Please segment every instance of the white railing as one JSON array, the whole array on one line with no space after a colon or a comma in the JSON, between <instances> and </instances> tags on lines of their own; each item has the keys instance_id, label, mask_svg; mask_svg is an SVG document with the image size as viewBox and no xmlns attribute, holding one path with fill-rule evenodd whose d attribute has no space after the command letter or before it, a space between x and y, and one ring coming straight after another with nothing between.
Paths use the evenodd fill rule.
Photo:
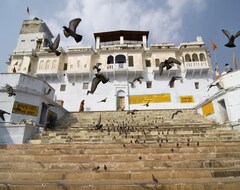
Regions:
<instances>
[{"instance_id":1,"label":"white railing","mask_svg":"<svg viewBox=\"0 0 240 190\"><path fill-rule=\"evenodd\" d=\"M185 68L188 69L198 69L199 68L200 69L205 68L209 68L208 62L206 61L196 61L194 62L185 62Z\"/></svg>"}]
</instances>

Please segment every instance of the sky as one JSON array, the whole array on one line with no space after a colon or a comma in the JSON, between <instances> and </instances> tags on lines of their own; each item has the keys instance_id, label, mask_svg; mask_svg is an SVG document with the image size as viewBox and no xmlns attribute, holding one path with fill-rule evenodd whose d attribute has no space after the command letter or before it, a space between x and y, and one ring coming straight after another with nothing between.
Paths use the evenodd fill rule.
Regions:
<instances>
[{"instance_id":1,"label":"sky","mask_svg":"<svg viewBox=\"0 0 240 190\"><path fill-rule=\"evenodd\" d=\"M7 67L6 62L13 51L16 47L19 34L23 20L28 20L37 17L43 20L48 26L55 38L59 32L61 36L60 46L65 49L69 46L95 46L94 35L95 32L103 32L117 30L138 30L149 31L149 37L148 44L171 42L178 46L183 42L195 41L197 36L202 36L203 40L208 48L213 67L214 69L217 61L221 72L223 71L225 63L229 63L233 68L233 54L234 54L240 68L240 37L235 39L236 48L228 48L224 46L228 40L221 30L224 29L235 35L240 29L240 0L1 0L0 5L0 20L1 24L0 37L0 73L7 72ZM81 21L77 28L77 33L81 34L83 38L81 42L76 44L74 39L64 37L63 32L63 26L68 26L69 21L75 18L81 18ZM217 49L213 52L210 41L211 40L216 44ZM29 7L29 15L27 12L27 7Z\"/></svg>"}]
</instances>

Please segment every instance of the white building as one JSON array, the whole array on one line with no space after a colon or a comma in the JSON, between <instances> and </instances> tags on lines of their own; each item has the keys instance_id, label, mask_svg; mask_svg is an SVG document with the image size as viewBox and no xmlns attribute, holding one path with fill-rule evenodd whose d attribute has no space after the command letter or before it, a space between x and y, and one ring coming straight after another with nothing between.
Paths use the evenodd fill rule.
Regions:
<instances>
[{"instance_id":1,"label":"white building","mask_svg":"<svg viewBox=\"0 0 240 190\"><path fill-rule=\"evenodd\" d=\"M212 96L208 98L196 106L197 112L203 115L207 118L215 121L221 124L228 124L233 127L237 129L240 129L240 78L240 71L236 71L223 75L217 80L213 83L215 84L219 83L221 87L221 89Z\"/></svg>"},{"instance_id":2,"label":"white building","mask_svg":"<svg viewBox=\"0 0 240 190\"><path fill-rule=\"evenodd\" d=\"M46 24L40 19L36 19L23 21L21 30L16 48L11 56L11 61L8 62L8 72L10 73L16 70L17 73L24 73L38 78L44 80L55 89L55 100L59 102L69 111L78 111L82 100L85 100L84 111L117 110L123 108L126 110L133 109L157 109L180 108L192 108L217 91L213 88L211 91L207 91L209 84L213 82L213 73L208 53L208 49L205 45L201 37L197 37L196 41L181 43L178 47L171 43L159 43L148 45L148 31L134 31L124 30L94 33L95 41L95 48L90 47L70 47L65 50L58 48L62 52L60 56L47 52L47 44L53 37ZM102 63L100 72L107 76L110 80L107 84L100 83L94 93L87 95L87 91L91 88L91 82L94 77L95 72L92 67L97 63ZM164 67L163 75L159 76L159 64L170 57L175 58L181 62L181 66L175 65L167 71ZM129 82L139 75L143 77L142 83L136 82L133 89ZM174 86L170 87L168 84L172 76L181 76L183 80L176 80ZM37 57L32 55L32 49L36 49ZM98 102L104 98L108 98L106 103ZM142 106L149 101L149 107ZM61 38L65 37L61 33Z\"/></svg>"}]
</instances>

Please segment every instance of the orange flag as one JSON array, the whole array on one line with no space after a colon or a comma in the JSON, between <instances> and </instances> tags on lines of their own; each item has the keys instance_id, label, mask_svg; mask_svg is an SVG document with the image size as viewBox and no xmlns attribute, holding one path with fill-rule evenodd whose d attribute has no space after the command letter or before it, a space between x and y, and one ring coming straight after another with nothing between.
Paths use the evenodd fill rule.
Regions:
<instances>
[{"instance_id":1,"label":"orange flag","mask_svg":"<svg viewBox=\"0 0 240 190\"><path fill-rule=\"evenodd\" d=\"M215 43L211 40L211 45L213 50L215 50L217 47Z\"/></svg>"}]
</instances>

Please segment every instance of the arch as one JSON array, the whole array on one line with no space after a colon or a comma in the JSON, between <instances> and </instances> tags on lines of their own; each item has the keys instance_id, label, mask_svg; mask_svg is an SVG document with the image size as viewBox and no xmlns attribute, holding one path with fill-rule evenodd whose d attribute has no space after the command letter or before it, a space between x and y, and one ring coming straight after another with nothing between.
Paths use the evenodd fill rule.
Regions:
<instances>
[{"instance_id":1,"label":"arch","mask_svg":"<svg viewBox=\"0 0 240 190\"><path fill-rule=\"evenodd\" d=\"M107 58L107 64L113 64L114 62L114 57L111 55L110 54Z\"/></svg>"},{"instance_id":2,"label":"arch","mask_svg":"<svg viewBox=\"0 0 240 190\"><path fill-rule=\"evenodd\" d=\"M125 91L121 90L117 91L117 109L118 111L124 109L125 107Z\"/></svg>"},{"instance_id":3,"label":"arch","mask_svg":"<svg viewBox=\"0 0 240 190\"><path fill-rule=\"evenodd\" d=\"M206 58L204 54L202 53L200 53L200 61L206 61Z\"/></svg>"},{"instance_id":4,"label":"arch","mask_svg":"<svg viewBox=\"0 0 240 190\"><path fill-rule=\"evenodd\" d=\"M117 94L118 98L120 96L125 96L125 91L121 90L119 90L118 92L117 90Z\"/></svg>"},{"instance_id":5,"label":"arch","mask_svg":"<svg viewBox=\"0 0 240 190\"><path fill-rule=\"evenodd\" d=\"M47 60L45 67L45 69L49 69L50 67L50 60Z\"/></svg>"},{"instance_id":6,"label":"arch","mask_svg":"<svg viewBox=\"0 0 240 190\"><path fill-rule=\"evenodd\" d=\"M195 53L193 53L192 57L192 61L199 61L198 55Z\"/></svg>"},{"instance_id":7,"label":"arch","mask_svg":"<svg viewBox=\"0 0 240 190\"><path fill-rule=\"evenodd\" d=\"M115 59L115 63L126 63L126 59L125 55L120 54L116 56Z\"/></svg>"},{"instance_id":8,"label":"arch","mask_svg":"<svg viewBox=\"0 0 240 190\"><path fill-rule=\"evenodd\" d=\"M58 61L54 60L52 64L52 69L55 69L56 67L56 62Z\"/></svg>"},{"instance_id":9,"label":"arch","mask_svg":"<svg viewBox=\"0 0 240 190\"><path fill-rule=\"evenodd\" d=\"M186 54L185 57L185 61L187 62L191 62L191 58L189 54Z\"/></svg>"},{"instance_id":10,"label":"arch","mask_svg":"<svg viewBox=\"0 0 240 190\"><path fill-rule=\"evenodd\" d=\"M44 68L44 60L41 60L39 64L39 70L45 69Z\"/></svg>"}]
</instances>

